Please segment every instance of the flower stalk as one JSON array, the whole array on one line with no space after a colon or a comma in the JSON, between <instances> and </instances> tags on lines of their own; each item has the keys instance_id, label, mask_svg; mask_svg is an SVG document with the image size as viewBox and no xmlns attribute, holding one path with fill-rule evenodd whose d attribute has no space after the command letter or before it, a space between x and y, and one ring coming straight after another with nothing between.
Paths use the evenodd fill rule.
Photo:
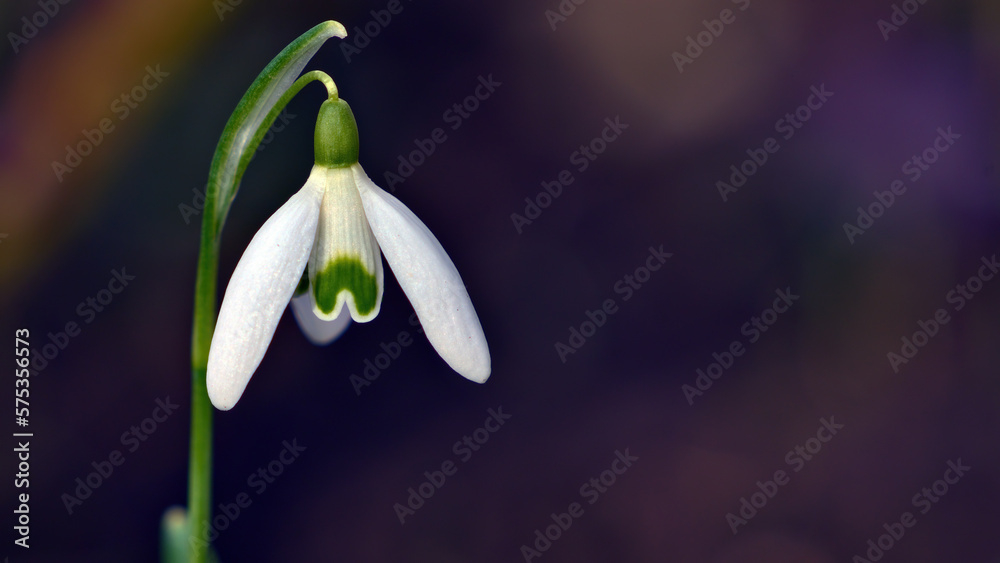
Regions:
<instances>
[{"instance_id":1,"label":"flower stalk","mask_svg":"<svg viewBox=\"0 0 1000 563\"><path fill-rule=\"evenodd\" d=\"M206 193L195 287L195 300L192 337L192 393L187 524L188 528L189 562L202 563L208 561L209 545L207 534L211 517L212 435L213 413L206 386L208 355L215 326L217 310L217 281L220 238L226 216L238 189L241 178L264 135L293 96L314 79L323 82L330 96L336 96L336 87L330 77L321 72L310 72L297 79L300 72L325 41L332 37L346 37L346 31L340 23L329 21L318 25L292 42L263 70L244 95L224 129L212 161Z\"/></svg>"},{"instance_id":2,"label":"flower stalk","mask_svg":"<svg viewBox=\"0 0 1000 563\"><path fill-rule=\"evenodd\" d=\"M229 410L237 403L265 354L279 322L289 305L310 341L323 346L338 337L352 320L363 324L375 318L380 309L384 285L383 256L415 312L431 345L451 368L469 380L484 384L491 371L490 352L479 320L457 268L435 236L403 203L374 184L360 165L358 127L351 108L339 95L333 80L320 70L297 76L327 38L347 36L343 26L333 21L320 24L290 44L263 70L240 101L223 131L213 159L206 191L196 283L192 347L192 403L187 520L175 513L164 521L164 538L186 535L188 546L165 551L187 553L189 561L204 563L210 557L212 448L213 408ZM327 88L327 100L320 106L315 135L315 163L305 184L263 224L244 252L229 281L222 304L217 310L218 262L223 225L243 175L261 140L285 106L305 85L318 80Z\"/></svg>"}]
</instances>

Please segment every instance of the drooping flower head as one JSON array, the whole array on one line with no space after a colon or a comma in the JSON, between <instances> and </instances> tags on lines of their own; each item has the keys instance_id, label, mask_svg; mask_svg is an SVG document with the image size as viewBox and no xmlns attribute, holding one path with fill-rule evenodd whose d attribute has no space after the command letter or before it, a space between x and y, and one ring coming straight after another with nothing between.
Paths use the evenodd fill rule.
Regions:
<instances>
[{"instance_id":1,"label":"drooping flower head","mask_svg":"<svg viewBox=\"0 0 1000 563\"><path fill-rule=\"evenodd\" d=\"M490 376L490 356L483 331L460 275L444 249L427 227L399 200L372 183L358 162L359 144L357 125L349 105L335 93L320 107L315 136L315 164L304 186L268 219L249 244L232 275L221 306L209 354L207 370L207 390L214 406L227 411L238 401L264 355L286 305L291 301L300 326L313 343L324 344L336 339L349 324L349 318L361 323L375 319L380 309L384 285L383 254L422 325L428 340L450 367L468 379L482 383Z\"/></svg>"}]
</instances>

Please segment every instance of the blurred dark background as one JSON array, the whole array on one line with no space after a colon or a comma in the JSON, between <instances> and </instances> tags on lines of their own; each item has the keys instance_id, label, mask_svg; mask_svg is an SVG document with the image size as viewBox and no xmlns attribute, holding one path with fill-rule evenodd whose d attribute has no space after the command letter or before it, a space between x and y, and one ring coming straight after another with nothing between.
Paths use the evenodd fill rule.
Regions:
<instances>
[{"instance_id":1,"label":"blurred dark background","mask_svg":"<svg viewBox=\"0 0 1000 563\"><path fill-rule=\"evenodd\" d=\"M983 264L1000 252L998 177L1000 7L990 0L906 2L625 1L476 3L402 1L387 25L371 23L388 2L104 1L83 2L6 1L0 9L0 206L0 301L3 335L27 328L36 363L30 398L30 430L30 550L8 543L0 552L12 561L154 561L162 513L186 499L192 303L201 214L194 212L220 132L246 87L285 45L321 20L342 21L353 47L366 24L378 34L349 58L335 38L306 67L329 72L359 119L362 165L378 184L437 127L448 136L394 191L439 237L463 275L490 344L494 373L481 387L452 372L408 322L413 309L389 274L381 314L325 349L310 345L287 314L239 405L215 417L215 510L247 492L252 503L223 524L215 544L222 561L795 561L997 561L1000 518L999 282ZM312 133L323 89L311 85L289 105L287 121L251 163L227 223L222 246L220 292L254 231L305 181L312 163ZM724 202L717 187L771 136L780 147ZM352 382L403 330L416 338L359 394ZM458 470L401 524L397 507L449 460ZM844 229L896 181L905 189L853 243ZM65 501L116 449L125 459L70 515ZM573 154L617 118L628 127L582 172ZM800 296L756 341L740 328L772 306L778 289ZM565 169L574 179L529 225L512 220ZM444 113L491 77L501 85L455 128ZM953 142L914 180L903 165L950 129ZM940 308L949 316L906 363L890 362ZM777 122L810 100L813 89L833 92L803 121L788 140ZM4 507L8 531L16 524L15 438L9 439ZM179 406L140 443L122 436L154 414L159 399ZM730 366L699 396L686 397L715 354ZM733 20L680 71L675 55L708 38L721 18ZM571 328L592 335L562 362L556 343L570 344ZM153 70L157 84L130 107L123 99ZM491 409L510 415L497 433L478 433ZM565 532L551 526L576 501L584 511ZM15 387L12 338L4 351L9 406ZM671 257L648 276L639 269L660 245ZM282 473L262 490L247 478L269 465ZM272 464L291 440L305 448L291 465ZM614 311L594 333L586 321L608 299ZM490 437L471 456L453 445L467 436ZM119 294L106 291L116 272L134 277ZM959 311L954 292L982 272ZM616 451L639 459L615 477ZM66 152L89 139L93 149L77 162ZM743 344L742 356L724 357L733 340ZM604 473L605 491L583 486Z\"/></svg>"}]
</instances>

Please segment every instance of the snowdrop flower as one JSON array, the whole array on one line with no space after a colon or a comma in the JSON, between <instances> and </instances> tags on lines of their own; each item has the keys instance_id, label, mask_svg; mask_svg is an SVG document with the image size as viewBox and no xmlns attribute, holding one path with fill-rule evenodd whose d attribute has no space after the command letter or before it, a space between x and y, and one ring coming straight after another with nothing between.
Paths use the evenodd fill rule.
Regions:
<instances>
[{"instance_id":1,"label":"snowdrop flower","mask_svg":"<svg viewBox=\"0 0 1000 563\"><path fill-rule=\"evenodd\" d=\"M491 360L483 331L460 275L437 239L407 207L373 183L358 162L359 145L357 124L348 104L334 95L320 109L315 136L315 164L304 186L270 217L253 238L232 275L220 309L207 363L207 389L214 407L225 411L235 406L264 355L287 303L291 302L300 326L314 344L327 344L342 333L351 320L364 323L376 317L380 309L384 283L382 253L416 313L432 346L455 371L473 381L484 383L490 374Z\"/></svg>"}]
</instances>

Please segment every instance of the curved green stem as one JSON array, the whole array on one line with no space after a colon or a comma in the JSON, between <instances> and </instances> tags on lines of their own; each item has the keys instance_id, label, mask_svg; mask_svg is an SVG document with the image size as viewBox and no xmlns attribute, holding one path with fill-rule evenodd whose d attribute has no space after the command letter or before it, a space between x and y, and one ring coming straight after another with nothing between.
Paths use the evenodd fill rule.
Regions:
<instances>
[{"instance_id":1,"label":"curved green stem","mask_svg":"<svg viewBox=\"0 0 1000 563\"><path fill-rule=\"evenodd\" d=\"M330 97L337 97L337 89L331 77L316 70L295 79L322 43L331 37L345 37L346 31L340 23L329 21L316 26L291 43L262 71L241 100L222 133L210 170L203 214L200 247L195 287L195 300L192 336L192 397L187 524L190 562L203 563L208 560L211 510L212 440L213 408L207 393L206 375L209 351L216 321L217 274L221 232L227 213L238 189L241 178L263 137L288 102L308 83L318 79L324 84Z\"/></svg>"},{"instance_id":2,"label":"curved green stem","mask_svg":"<svg viewBox=\"0 0 1000 563\"><path fill-rule=\"evenodd\" d=\"M293 97L306 85L314 81L320 81L325 86L329 98L337 99L338 95L337 87L331 77L324 72L316 70L308 72L295 81L274 103L273 107L260 122L254 134L244 144L236 146L241 149L242 155L238 161L236 171L234 176L235 184L231 192L218 189L214 190L211 181L206 193L205 218L208 218L209 200L211 197L214 203L218 205L213 214L217 220L214 236L219 237L229 208L237 192L239 183L245 170L264 136ZM221 194L216 199L215 194Z\"/></svg>"},{"instance_id":3,"label":"curved green stem","mask_svg":"<svg viewBox=\"0 0 1000 563\"><path fill-rule=\"evenodd\" d=\"M301 77L296 82L289 91L295 88L298 83L309 76L309 80L303 83L302 86L298 86L299 89L311 80L320 80L326 88L328 95L328 99L334 100L338 99L339 93L336 85L332 78L324 72L318 70L307 73Z\"/></svg>"},{"instance_id":4,"label":"curved green stem","mask_svg":"<svg viewBox=\"0 0 1000 563\"><path fill-rule=\"evenodd\" d=\"M217 315L216 305L218 262L222 225L214 220L215 200L210 201L207 195L205 206L195 291L195 307L192 340L192 400L188 500L191 554L191 561L201 563L207 560L208 530L211 514L210 509L211 495L213 407L207 394L206 377L208 357ZM263 136L290 100L308 83L328 76L321 72L311 72L299 78L278 101L263 122L255 139L248 144L246 151L252 155Z\"/></svg>"}]
</instances>

